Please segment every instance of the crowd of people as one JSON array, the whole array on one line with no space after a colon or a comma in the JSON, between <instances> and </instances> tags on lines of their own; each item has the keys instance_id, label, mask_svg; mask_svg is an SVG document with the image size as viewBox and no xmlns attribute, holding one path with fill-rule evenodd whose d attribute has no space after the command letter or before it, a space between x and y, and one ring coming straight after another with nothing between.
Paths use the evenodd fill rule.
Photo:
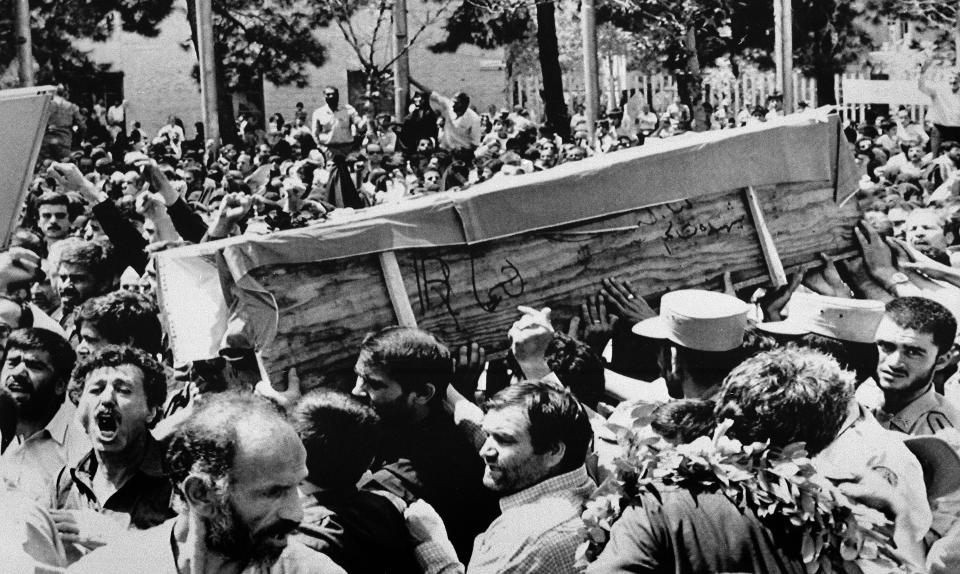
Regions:
<instances>
[{"instance_id":1,"label":"crowd of people","mask_svg":"<svg viewBox=\"0 0 960 574\"><path fill-rule=\"evenodd\" d=\"M285 381L268 381L249 342L230 339L217 357L185 364L173 362L157 300L155 253L174 246L301 225L333 212L464 185L474 179L541 169L599 151L543 133L521 111L500 114L486 125L464 95L417 94L411 113L396 126L389 117L363 118L331 88L312 117L299 105L291 125L274 115L265 131L240 118L241 144L222 146L213 158L202 137L188 142L175 117L152 139L141 130L126 135L114 119L87 129L76 150L44 161L8 250L0 254L0 478L0 553L3 572L420 572L435 573L792 572L834 571L950 573L960 571L960 359L956 317L960 310L960 265L956 265L960 144L947 138L952 118L934 117L934 138L906 114L848 130L866 174L856 195L866 216L854 231L860 254L799 272L784 286L719 293L689 288L664 294L656 313L627 280L604 278L568 325L554 325L549 308L524 307L506 334L507 358L491 360L477 343L452 350L428 331L391 325L367 336L356 350L355 384L304 390L294 369ZM122 118L123 102L115 102L111 117Z\"/></svg>"},{"instance_id":2,"label":"crowd of people","mask_svg":"<svg viewBox=\"0 0 960 574\"><path fill-rule=\"evenodd\" d=\"M670 137L687 132L750 125L782 115L782 97L773 93L763 105L747 106L735 115L728 102L692 109L676 98L658 112L626 102L600 119L591 139L582 105L575 106L566 140L521 106L478 113L465 92L448 97L424 88L412 96L408 115L400 118L366 109L362 113L341 98L337 87L324 89L325 103L309 113L300 101L288 116L274 112L265 122L248 113L238 114L236 132L221 147L204 138L203 123L195 123L194 136L188 140L182 120L174 115L153 135L135 121L127 131L126 100L99 101L88 109L70 103L62 87L56 96L43 150L46 163L69 158L95 186L126 202L134 203L145 182L139 165L146 157L156 162L193 211L207 219L227 194L241 192L253 197L258 216L252 232L300 227L323 221L334 209L359 209L453 189L463 189L488 179L542 171L561 164L644 144L647 139ZM33 183L36 194L50 187L40 178Z\"/></svg>"}]
</instances>

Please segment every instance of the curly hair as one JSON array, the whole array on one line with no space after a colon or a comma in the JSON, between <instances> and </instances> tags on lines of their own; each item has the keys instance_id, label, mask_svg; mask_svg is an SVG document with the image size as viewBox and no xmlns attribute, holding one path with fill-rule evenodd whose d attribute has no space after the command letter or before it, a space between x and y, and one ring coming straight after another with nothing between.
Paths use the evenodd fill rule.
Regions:
<instances>
[{"instance_id":1,"label":"curly hair","mask_svg":"<svg viewBox=\"0 0 960 574\"><path fill-rule=\"evenodd\" d=\"M73 241L64 246L59 252L57 267L63 264L74 265L84 267L99 280L103 281L118 274L117 266L112 247L108 241L96 239L88 241L83 240Z\"/></svg>"},{"instance_id":2,"label":"curly hair","mask_svg":"<svg viewBox=\"0 0 960 574\"><path fill-rule=\"evenodd\" d=\"M309 393L300 400L292 415L293 423L307 451L307 467L309 480L316 485L328 488L347 487L355 484L370 466L376 453L380 437L380 420L374 410L349 394L339 391L324 389Z\"/></svg>"},{"instance_id":3,"label":"curly hair","mask_svg":"<svg viewBox=\"0 0 960 574\"><path fill-rule=\"evenodd\" d=\"M250 393L226 392L201 397L193 414L179 426L170 438L164 462L166 471L178 493L182 496L181 486L186 478L193 473L206 475L222 494L230 483L230 476L238 450L239 435L238 427L251 423L260 428L274 428L278 425L290 425L280 407L272 401Z\"/></svg>"},{"instance_id":4,"label":"curly hair","mask_svg":"<svg viewBox=\"0 0 960 574\"><path fill-rule=\"evenodd\" d=\"M940 354L944 353L950 349L954 342L957 330L957 322L955 317L946 307L932 300L921 297L899 297L887 303L885 310L885 316L891 320L899 327L923 333L931 334Z\"/></svg>"},{"instance_id":5,"label":"curly hair","mask_svg":"<svg viewBox=\"0 0 960 574\"><path fill-rule=\"evenodd\" d=\"M588 450L593 439L593 433L587 413L570 390L550 382L538 381L524 381L505 388L486 401L483 408L486 412L497 411L512 407L519 408L527 415L532 446L535 453L543 453L560 442L566 446L566 451L558 469L560 473L572 471L584 463Z\"/></svg>"},{"instance_id":6,"label":"curly hair","mask_svg":"<svg viewBox=\"0 0 960 574\"><path fill-rule=\"evenodd\" d=\"M110 367L115 368L126 365L137 367L143 375L143 386L148 407L160 407L164 404L167 393L167 384L165 371L161 365L145 351L135 347L110 345L82 360L77 365L73 374L73 379L83 385L90 374L97 369Z\"/></svg>"},{"instance_id":7,"label":"curly hair","mask_svg":"<svg viewBox=\"0 0 960 574\"><path fill-rule=\"evenodd\" d=\"M545 352L545 356L547 364L564 386L570 389L578 400L590 407L595 409L602 398L605 388L605 374L603 361L593 351L588 344L576 340L569 336L561 333L554 333L553 338L548 345Z\"/></svg>"},{"instance_id":8,"label":"curly hair","mask_svg":"<svg viewBox=\"0 0 960 574\"><path fill-rule=\"evenodd\" d=\"M701 436L708 436L712 434L716 426L715 405L714 401L703 399L678 399L660 405L653 413L652 429L669 442L676 444L683 444L688 443Z\"/></svg>"},{"instance_id":9,"label":"curly hair","mask_svg":"<svg viewBox=\"0 0 960 574\"><path fill-rule=\"evenodd\" d=\"M144 295L126 290L119 290L88 300L82 305L76 320L77 330L86 324L94 328L109 344L123 344L130 340L133 346L153 354L162 352L162 330L159 319L159 312L155 303Z\"/></svg>"},{"instance_id":10,"label":"curly hair","mask_svg":"<svg viewBox=\"0 0 960 574\"><path fill-rule=\"evenodd\" d=\"M872 376L876 373L879 357L876 344L845 341L813 333L807 333L794 342L799 346L813 349L836 359L842 368L855 373L858 381L863 381Z\"/></svg>"},{"instance_id":11,"label":"curly hair","mask_svg":"<svg viewBox=\"0 0 960 574\"><path fill-rule=\"evenodd\" d=\"M804 442L809 453L816 454L834 440L846 416L850 402L853 398L854 376L841 368L835 359L811 349L803 349L792 345L756 355L735 368L724 380L715 410L716 420L733 419L730 436L745 442L760 442L769 440L773 447L782 447L795 442Z\"/></svg>"}]
</instances>

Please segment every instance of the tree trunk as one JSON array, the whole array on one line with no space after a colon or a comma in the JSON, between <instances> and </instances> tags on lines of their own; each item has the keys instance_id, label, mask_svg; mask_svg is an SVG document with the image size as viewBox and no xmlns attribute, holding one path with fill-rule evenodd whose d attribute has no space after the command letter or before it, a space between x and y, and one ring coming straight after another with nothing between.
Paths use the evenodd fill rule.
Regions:
<instances>
[{"instance_id":1,"label":"tree trunk","mask_svg":"<svg viewBox=\"0 0 960 574\"><path fill-rule=\"evenodd\" d=\"M680 100L689 108L691 124L698 132L706 129L707 121L705 110L703 106L702 81L702 72L699 61L695 31L693 27L688 25L684 37L684 47L686 54L685 68L677 76L677 89ZM690 129L691 125L682 125L683 129Z\"/></svg>"},{"instance_id":2,"label":"tree trunk","mask_svg":"<svg viewBox=\"0 0 960 574\"><path fill-rule=\"evenodd\" d=\"M564 138L570 137L570 118L564 98L562 75L559 59L558 39L556 31L555 8L553 2L536 2L538 53L542 76L543 87L540 95L544 105L544 123L557 134Z\"/></svg>"},{"instance_id":3,"label":"tree trunk","mask_svg":"<svg viewBox=\"0 0 960 574\"><path fill-rule=\"evenodd\" d=\"M817 67L814 74L817 84L817 99L816 106L836 105L835 71L829 67Z\"/></svg>"},{"instance_id":4,"label":"tree trunk","mask_svg":"<svg viewBox=\"0 0 960 574\"><path fill-rule=\"evenodd\" d=\"M220 129L221 139L224 144L235 143L239 140L231 90L227 87L225 72L222 65L218 65L216 69L216 78L218 101L218 117ZM225 48L222 43L216 42L214 48L217 62L222 62L226 60L224 56ZM257 122L259 126L264 127L266 122L266 117L260 117Z\"/></svg>"},{"instance_id":5,"label":"tree trunk","mask_svg":"<svg viewBox=\"0 0 960 574\"><path fill-rule=\"evenodd\" d=\"M217 66L216 75L218 102L218 120L222 143L235 143L239 140L236 124L231 93L226 84L225 75L222 66ZM196 5L195 0L186 0L187 16L191 31L191 38L196 58L199 64L199 47L197 31ZM216 42L214 50L218 62L224 62L224 47L220 42ZM261 122L266 118L260 118Z\"/></svg>"}]
</instances>

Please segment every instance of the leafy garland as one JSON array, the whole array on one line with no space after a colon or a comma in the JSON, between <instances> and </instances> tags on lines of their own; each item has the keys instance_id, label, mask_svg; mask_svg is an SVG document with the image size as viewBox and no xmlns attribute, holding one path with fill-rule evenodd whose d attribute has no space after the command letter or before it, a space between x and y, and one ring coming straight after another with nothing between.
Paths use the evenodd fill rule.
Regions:
<instances>
[{"instance_id":1,"label":"leafy garland","mask_svg":"<svg viewBox=\"0 0 960 574\"><path fill-rule=\"evenodd\" d=\"M749 508L774 532L788 531L786 540L801 540L801 556L808 573L862 572L857 563L869 563L886 572L914 572L912 565L896 551L892 543L893 525L881 512L852 501L814 468L802 443L795 443L781 450L771 449L768 443L745 444L726 435L734 421L724 420L711 437L702 436L690 443L675 446L665 441L649 427L655 405L644 405L634 409L632 429L616 428L623 455L614 460L615 471L594 493L582 513L582 532L586 540L577 550L578 563L585 564L595 559L608 541L611 527L627 507L639 504L644 492L659 485L722 492L741 509Z\"/></svg>"}]
</instances>

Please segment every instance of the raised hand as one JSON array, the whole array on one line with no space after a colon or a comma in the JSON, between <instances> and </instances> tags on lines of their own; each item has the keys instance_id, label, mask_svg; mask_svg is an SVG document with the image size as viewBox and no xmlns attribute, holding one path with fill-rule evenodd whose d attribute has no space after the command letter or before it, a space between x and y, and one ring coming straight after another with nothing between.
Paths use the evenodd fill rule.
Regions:
<instances>
[{"instance_id":1,"label":"raised hand","mask_svg":"<svg viewBox=\"0 0 960 574\"><path fill-rule=\"evenodd\" d=\"M602 292L597 295L593 295L584 300L580 307L580 315L571 319L571 325L570 336L582 341L589 345L598 356L602 354L606 346L612 338L616 326L619 321L619 317L607 313L607 298Z\"/></svg>"},{"instance_id":2,"label":"raised hand","mask_svg":"<svg viewBox=\"0 0 960 574\"><path fill-rule=\"evenodd\" d=\"M601 294L605 297L608 310L620 319L619 324L628 328L643 320L656 316L656 314L643 298L637 295L631 284L627 280L622 281L612 278L606 278L601 281Z\"/></svg>"},{"instance_id":3,"label":"raised hand","mask_svg":"<svg viewBox=\"0 0 960 574\"><path fill-rule=\"evenodd\" d=\"M547 347L553 338L554 330L550 320L551 309L545 307L540 310L524 306L518 306L518 310L522 313L522 317L512 325L508 333L511 343L511 349L517 361L528 379L537 380L547 375L550 371L546 363L545 355Z\"/></svg>"},{"instance_id":4,"label":"raised hand","mask_svg":"<svg viewBox=\"0 0 960 574\"><path fill-rule=\"evenodd\" d=\"M478 382L486 363L486 355L484 347L475 342L460 346L458 352L455 356L455 368L453 382L454 388L465 397L474 397L478 386Z\"/></svg>"},{"instance_id":5,"label":"raised hand","mask_svg":"<svg viewBox=\"0 0 960 574\"><path fill-rule=\"evenodd\" d=\"M208 233L208 238L214 239L227 237L232 231L235 225L241 221L249 212L254 203L250 195L240 193L231 193L224 196L214 216L213 224Z\"/></svg>"},{"instance_id":6,"label":"raised hand","mask_svg":"<svg viewBox=\"0 0 960 574\"><path fill-rule=\"evenodd\" d=\"M766 321L779 321L783 319L782 312L792 295L800 285L804 277L804 272L797 272L790 276L788 284L783 286L774 288L770 286L758 301L763 311L763 316Z\"/></svg>"}]
</instances>

